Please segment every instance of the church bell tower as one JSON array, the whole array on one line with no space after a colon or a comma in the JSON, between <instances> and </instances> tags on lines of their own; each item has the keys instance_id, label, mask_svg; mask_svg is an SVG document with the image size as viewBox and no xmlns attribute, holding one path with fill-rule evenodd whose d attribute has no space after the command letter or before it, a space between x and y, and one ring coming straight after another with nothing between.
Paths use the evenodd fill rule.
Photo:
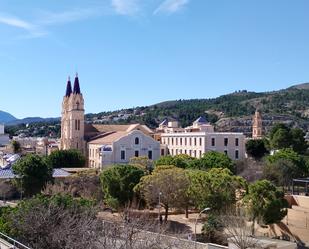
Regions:
<instances>
[{"instance_id":1,"label":"church bell tower","mask_svg":"<svg viewBox=\"0 0 309 249\"><path fill-rule=\"evenodd\" d=\"M261 139L263 135L262 133L263 131L262 122L262 118L261 114L257 109L256 111L253 119L252 134L252 138L255 139Z\"/></svg>"},{"instance_id":2,"label":"church bell tower","mask_svg":"<svg viewBox=\"0 0 309 249\"><path fill-rule=\"evenodd\" d=\"M85 154L84 126L84 102L83 95L81 94L78 75L76 73L73 90L70 79L69 77L67 84L66 93L63 99L62 106L61 129L61 142L60 149L64 150L71 149L76 149L80 151Z\"/></svg>"}]
</instances>

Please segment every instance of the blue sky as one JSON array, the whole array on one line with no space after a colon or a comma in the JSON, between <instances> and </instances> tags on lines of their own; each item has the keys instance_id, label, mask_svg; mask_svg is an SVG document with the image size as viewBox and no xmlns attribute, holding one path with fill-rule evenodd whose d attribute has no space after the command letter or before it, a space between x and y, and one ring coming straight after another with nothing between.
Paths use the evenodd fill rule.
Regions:
<instances>
[{"instance_id":1,"label":"blue sky","mask_svg":"<svg viewBox=\"0 0 309 249\"><path fill-rule=\"evenodd\" d=\"M127 0L63 0L59 1L15 0L0 0L0 109L7 111L20 118L28 116L40 116L45 117L60 116L62 99L68 75L73 76L78 71L85 102L86 112L97 112L153 104L164 100L214 97L242 89L261 91L280 89L296 84L309 81L309 0Z\"/></svg>"}]
</instances>

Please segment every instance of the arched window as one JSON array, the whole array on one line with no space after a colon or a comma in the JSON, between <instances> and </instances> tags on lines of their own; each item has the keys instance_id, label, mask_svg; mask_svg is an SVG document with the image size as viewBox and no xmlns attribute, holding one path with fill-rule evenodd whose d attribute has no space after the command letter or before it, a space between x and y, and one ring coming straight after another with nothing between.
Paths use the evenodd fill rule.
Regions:
<instances>
[{"instance_id":1,"label":"arched window","mask_svg":"<svg viewBox=\"0 0 309 249\"><path fill-rule=\"evenodd\" d=\"M76 105L76 109L79 110L79 106L80 104L77 100Z\"/></svg>"},{"instance_id":2,"label":"arched window","mask_svg":"<svg viewBox=\"0 0 309 249\"><path fill-rule=\"evenodd\" d=\"M139 138L137 136L135 139L135 145L138 145L139 143Z\"/></svg>"}]
</instances>

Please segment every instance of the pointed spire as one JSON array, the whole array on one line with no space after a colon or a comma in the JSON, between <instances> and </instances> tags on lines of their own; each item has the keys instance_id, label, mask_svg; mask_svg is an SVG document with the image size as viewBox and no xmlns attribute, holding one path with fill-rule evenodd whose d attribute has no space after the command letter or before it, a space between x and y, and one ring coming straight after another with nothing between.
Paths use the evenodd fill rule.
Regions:
<instances>
[{"instance_id":1,"label":"pointed spire","mask_svg":"<svg viewBox=\"0 0 309 249\"><path fill-rule=\"evenodd\" d=\"M73 93L76 94L81 94L79 82L78 75L76 72L76 76L74 82L74 86Z\"/></svg>"},{"instance_id":2,"label":"pointed spire","mask_svg":"<svg viewBox=\"0 0 309 249\"><path fill-rule=\"evenodd\" d=\"M71 95L72 91L72 87L70 79L70 77L68 77L68 80L66 90L66 95L64 96L69 97Z\"/></svg>"}]
</instances>

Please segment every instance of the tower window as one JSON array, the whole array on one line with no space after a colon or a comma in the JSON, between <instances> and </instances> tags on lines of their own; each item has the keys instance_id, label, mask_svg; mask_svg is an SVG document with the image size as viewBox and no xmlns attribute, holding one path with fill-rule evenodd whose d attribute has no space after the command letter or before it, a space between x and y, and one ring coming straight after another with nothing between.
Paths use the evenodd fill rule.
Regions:
<instances>
[{"instance_id":1,"label":"tower window","mask_svg":"<svg viewBox=\"0 0 309 249\"><path fill-rule=\"evenodd\" d=\"M137 149L135 152L135 157L139 157L139 151Z\"/></svg>"},{"instance_id":2,"label":"tower window","mask_svg":"<svg viewBox=\"0 0 309 249\"><path fill-rule=\"evenodd\" d=\"M80 103L78 102L76 102L76 109L79 110Z\"/></svg>"},{"instance_id":3,"label":"tower window","mask_svg":"<svg viewBox=\"0 0 309 249\"><path fill-rule=\"evenodd\" d=\"M239 146L239 139L237 138L235 138L235 146Z\"/></svg>"},{"instance_id":4,"label":"tower window","mask_svg":"<svg viewBox=\"0 0 309 249\"><path fill-rule=\"evenodd\" d=\"M139 143L139 138L137 136L135 139L135 145L138 145Z\"/></svg>"},{"instance_id":5,"label":"tower window","mask_svg":"<svg viewBox=\"0 0 309 249\"><path fill-rule=\"evenodd\" d=\"M228 146L228 138L224 138L224 146Z\"/></svg>"}]
</instances>

